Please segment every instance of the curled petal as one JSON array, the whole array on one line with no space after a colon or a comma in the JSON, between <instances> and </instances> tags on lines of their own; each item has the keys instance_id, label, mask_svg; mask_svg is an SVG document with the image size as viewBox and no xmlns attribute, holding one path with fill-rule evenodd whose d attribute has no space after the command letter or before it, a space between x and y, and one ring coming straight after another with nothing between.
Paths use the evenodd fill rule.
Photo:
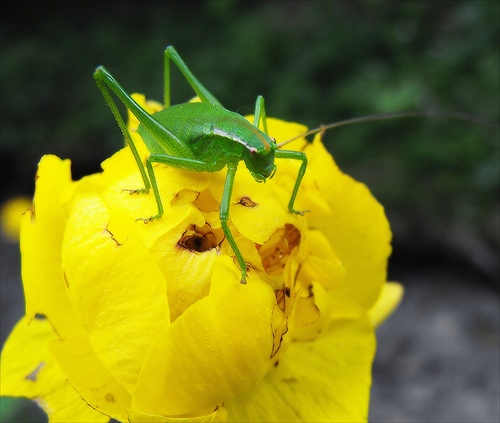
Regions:
<instances>
[{"instance_id":1,"label":"curled petal","mask_svg":"<svg viewBox=\"0 0 500 423\"><path fill-rule=\"evenodd\" d=\"M65 190L70 188L71 183L70 162L61 160L55 156L48 155L42 158L39 164L36 182L36 188L33 207L22 216L20 240L21 244L22 274L26 303L26 316L31 319L38 313L47 317L59 335L73 334L83 330L74 312L67 294L63 271L61 266L62 242L67 216L61 199Z\"/></svg>"},{"instance_id":2,"label":"curled petal","mask_svg":"<svg viewBox=\"0 0 500 423\"><path fill-rule=\"evenodd\" d=\"M257 278L249 277L246 285L239 284L240 274L228 256L220 258L214 270L210 294L191 306L160 335L149 350L138 383L133 402L134 409L147 413L176 417L189 417L209 414L224 401L246 391L264 377L270 366L273 347L273 313L278 313L274 292Z\"/></svg>"},{"instance_id":3,"label":"curled petal","mask_svg":"<svg viewBox=\"0 0 500 423\"><path fill-rule=\"evenodd\" d=\"M134 386L147 348L156 337L170 322L168 302L166 296L166 283L161 272L151 254L136 238L127 235L127 225L113 224L111 216L103 201L97 195L85 194L76 199L69 219L63 245L63 258L62 263L68 285L69 294L74 308L89 335L93 348L109 371L119 380L130 387ZM85 218L91 214L92 219Z\"/></svg>"}]
</instances>

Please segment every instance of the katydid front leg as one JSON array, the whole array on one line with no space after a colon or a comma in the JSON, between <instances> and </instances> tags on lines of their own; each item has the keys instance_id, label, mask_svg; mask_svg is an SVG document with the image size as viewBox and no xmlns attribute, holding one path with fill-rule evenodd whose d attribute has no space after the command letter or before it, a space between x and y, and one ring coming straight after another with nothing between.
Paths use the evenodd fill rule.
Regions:
<instances>
[{"instance_id":1,"label":"katydid front leg","mask_svg":"<svg viewBox=\"0 0 500 423\"><path fill-rule=\"evenodd\" d=\"M307 158L305 153L289 150L277 150L275 152L275 158L282 158L300 160L301 164L288 206L289 212L301 215L303 215L305 211L294 210L294 205L300 184L307 168ZM265 134L268 134L267 119L265 108L264 99L262 96L258 96L256 101L253 124L258 128L261 120Z\"/></svg>"},{"instance_id":2,"label":"katydid front leg","mask_svg":"<svg viewBox=\"0 0 500 423\"><path fill-rule=\"evenodd\" d=\"M291 150L275 150L275 158L281 158L297 160L301 161L301 165L295 182L291 197L289 202L288 207L289 212L302 215L308 210L303 211L295 210L294 207L295 201L301 182L306 170L307 166L307 158L305 153Z\"/></svg>"},{"instance_id":3,"label":"katydid front leg","mask_svg":"<svg viewBox=\"0 0 500 423\"><path fill-rule=\"evenodd\" d=\"M297 214L303 215L305 211L299 211L294 209L294 205L295 201L301 181L305 173L307 166L307 158L305 153L288 150L281 150L275 149L275 158L282 158L298 160L302 161L299 171L288 206L289 212ZM253 126L259 127L260 121L262 121L263 130L268 135L267 118L265 108L264 99L262 96L258 96L256 101Z\"/></svg>"}]
</instances>

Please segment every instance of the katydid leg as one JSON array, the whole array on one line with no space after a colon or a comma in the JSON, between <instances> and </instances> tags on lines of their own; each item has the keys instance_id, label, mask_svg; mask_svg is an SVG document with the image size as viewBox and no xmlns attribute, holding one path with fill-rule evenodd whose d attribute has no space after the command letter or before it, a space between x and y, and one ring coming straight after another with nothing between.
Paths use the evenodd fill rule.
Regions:
<instances>
[{"instance_id":1,"label":"katydid leg","mask_svg":"<svg viewBox=\"0 0 500 423\"><path fill-rule=\"evenodd\" d=\"M297 214L304 214L304 211L299 211L294 209L294 205L300 184L305 173L307 166L307 158L305 153L297 151L287 150L275 150L275 158L281 158L297 160L301 161L301 163L288 206L289 212Z\"/></svg>"},{"instance_id":2,"label":"katydid leg","mask_svg":"<svg viewBox=\"0 0 500 423\"><path fill-rule=\"evenodd\" d=\"M239 249L229 228L228 223L230 202L234 180L237 168L237 163L227 163L227 173L220 208L220 218L221 226L228 241L238 261L241 272L241 283L246 285L246 278L247 266L243 256Z\"/></svg>"},{"instance_id":3,"label":"katydid leg","mask_svg":"<svg viewBox=\"0 0 500 423\"><path fill-rule=\"evenodd\" d=\"M163 207L153 166L153 163L161 163L173 167L189 171L194 171L199 172L208 171L207 164L202 161L160 154L152 154L146 161L147 170L151 183L153 191L158 208L158 214L149 218L144 220L146 223L163 216ZM241 271L241 283L246 285L246 276L247 266L242 254L239 249L229 228L228 223L230 202L235 175L237 168L237 162L231 162L227 164L227 174L221 201L220 210L220 216L221 226L225 236L234 252L239 264Z\"/></svg>"},{"instance_id":4,"label":"katydid leg","mask_svg":"<svg viewBox=\"0 0 500 423\"><path fill-rule=\"evenodd\" d=\"M201 161L193 159L178 157L161 154L153 154L146 159L146 166L157 206L158 210L158 214L149 218L143 219L145 223L162 217L164 211L153 165L153 163L161 163L173 167L189 171L203 172L207 170L206 164Z\"/></svg>"},{"instance_id":5,"label":"katydid leg","mask_svg":"<svg viewBox=\"0 0 500 423\"><path fill-rule=\"evenodd\" d=\"M110 107L128 143L133 150L137 151L126 126L109 91L113 92L137 118L145 128L159 144L167 145L170 153L179 157L194 158L193 153L186 143L182 141L154 117L141 107L121 86L103 66L97 68L94 73L94 77L99 88L103 96ZM134 155L138 161L138 166L143 169L142 161L138 159L139 155Z\"/></svg>"},{"instance_id":6,"label":"katydid leg","mask_svg":"<svg viewBox=\"0 0 500 423\"><path fill-rule=\"evenodd\" d=\"M170 61L171 59L181 72L200 99L204 102L208 102L218 106L222 106L215 96L206 89L203 85L194 75L177 52L173 46L168 46L165 51L164 78L165 76L165 107L170 107Z\"/></svg>"},{"instance_id":7,"label":"katydid leg","mask_svg":"<svg viewBox=\"0 0 500 423\"><path fill-rule=\"evenodd\" d=\"M123 119L115 103L108 90L106 81L102 79L102 74L97 71L94 75L97 85L110 109L125 139L126 143L131 150L138 167L144 183L144 188L141 190L134 190L134 192L149 192L151 185L146 173L145 167L133 140Z\"/></svg>"},{"instance_id":8,"label":"katydid leg","mask_svg":"<svg viewBox=\"0 0 500 423\"><path fill-rule=\"evenodd\" d=\"M253 124L258 128L259 128L260 121L262 120L262 127L266 135L267 134L268 136L267 119L265 108L265 102L263 97L259 95L256 100L254 115L254 120Z\"/></svg>"}]
</instances>

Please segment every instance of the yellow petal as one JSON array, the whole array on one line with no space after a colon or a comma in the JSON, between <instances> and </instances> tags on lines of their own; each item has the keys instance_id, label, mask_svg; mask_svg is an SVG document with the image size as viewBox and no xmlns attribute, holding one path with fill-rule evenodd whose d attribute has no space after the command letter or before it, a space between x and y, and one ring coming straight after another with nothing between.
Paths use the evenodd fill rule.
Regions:
<instances>
[{"instance_id":1,"label":"yellow petal","mask_svg":"<svg viewBox=\"0 0 500 423\"><path fill-rule=\"evenodd\" d=\"M6 235L7 239L15 242L19 241L20 228L21 216L32 206L32 199L25 196L17 196L7 200L2 206L0 213L1 224L0 224L2 232Z\"/></svg>"},{"instance_id":2,"label":"yellow petal","mask_svg":"<svg viewBox=\"0 0 500 423\"><path fill-rule=\"evenodd\" d=\"M0 395L5 396L18 396L30 398L38 403L48 415L51 422L109 422L109 417L97 412L87 404L67 381L55 363L47 348L47 344L58 338L48 320L36 318L29 323L28 318L23 318L18 323L5 343L1 357Z\"/></svg>"},{"instance_id":3,"label":"yellow petal","mask_svg":"<svg viewBox=\"0 0 500 423\"><path fill-rule=\"evenodd\" d=\"M37 314L45 315L49 320L59 335L73 334L82 329L74 313L67 294L61 263L61 246L67 218L61 200L62 192L71 185L70 161L63 161L54 156L44 156L40 161L37 177L33 208L22 216L20 241L21 245L22 273L26 304L26 314L28 318L32 318Z\"/></svg>"},{"instance_id":4,"label":"yellow petal","mask_svg":"<svg viewBox=\"0 0 500 423\"><path fill-rule=\"evenodd\" d=\"M147 413L183 417L206 415L227 399L246 391L265 375L270 365L273 348L273 312L279 313L273 289L256 278L249 276L246 286L239 283L240 274L230 257L220 257L214 271L210 294L187 309L167 330L163 332L148 352L133 400L134 409Z\"/></svg>"},{"instance_id":5,"label":"yellow petal","mask_svg":"<svg viewBox=\"0 0 500 423\"><path fill-rule=\"evenodd\" d=\"M328 240L322 232L317 230L308 230L307 237L309 248L309 253L307 257L301 265L299 277L303 279L321 282L326 289L332 289L340 285L343 281L345 274L345 268L340 260L332 248Z\"/></svg>"},{"instance_id":6,"label":"yellow petal","mask_svg":"<svg viewBox=\"0 0 500 423\"><path fill-rule=\"evenodd\" d=\"M367 420L371 375L371 366L375 350L375 337L368 318L356 320L335 321L322 336L311 342L292 342L277 364L259 384L251 391L226 402L225 405L231 422L282 422L286 421L305 422L361 422Z\"/></svg>"},{"instance_id":7,"label":"yellow petal","mask_svg":"<svg viewBox=\"0 0 500 423\"><path fill-rule=\"evenodd\" d=\"M383 323L388 316L393 313L398 306L402 299L404 291L404 288L402 284L394 282L387 282L383 287L381 294L373 306L369 309L369 314L375 327Z\"/></svg>"},{"instance_id":8,"label":"yellow petal","mask_svg":"<svg viewBox=\"0 0 500 423\"><path fill-rule=\"evenodd\" d=\"M114 223L102 200L96 195L86 194L78 197L75 201L68 222L63 245L63 257L62 264L65 272L70 297L73 305L89 335L92 346L102 362L117 379L131 388L135 385L146 351L159 333L165 329L170 322L168 302L166 296L166 283L161 272L151 254L137 239L127 234L128 227Z\"/></svg>"},{"instance_id":9,"label":"yellow petal","mask_svg":"<svg viewBox=\"0 0 500 423\"><path fill-rule=\"evenodd\" d=\"M160 236L151 247L151 252L164 276L167 281L167 296L170 309L170 317L172 322L185 311L188 307L208 294L215 264L220 253L219 245L224 239L222 229L213 230L210 226L198 221L200 214L194 211L178 226Z\"/></svg>"},{"instance_id":10,"label":"yellow petal","mask_svg":"<svg viewBox=\"0 0 500 423\"><path fill-rule=\"evenodd\" d=\"M287 207L290 193L280 187L271 180L266 181L266 183L257 183L250 174L244 167L244 163L240 162L234 184L230 213L230 218L240 233L257 244L263 244L277 229L285 226L285 224L289 223L297 227L301 227L300 221L298 216L289 212ZM254 224L259 221L258 225Z\"/></svg>"},{"instance_id":11,"label":"yellow petal","mask_svg":"<svg viewBox=\"0 0 500 423\"><path fill-rule=\"evenodd\" d=\"M148 193L132 193L131 191L145 188L137 164L132 158L129 149L124 149L103 163L104 172L98 182L99 188L94 190L95 180L91 187L81 187L80 192L98 192L106 202L108 207L114 215L130 225L129 231L135 230L133 233L140 238L146 247L150 248L161 234L167 233L177 226L193 213L193 202L199 194L207 187L208 181L207 175L202 172L187 172L162 165L155 166L154 171L158 184L164 212L162 217L146 224L143 219L147 219L158 214L158 207L152 190ZM199 216L195 223L199 225L204 224L202 213L198 210Z\"/></svg>"},{"instance_id":12,"label":"yellow petal","mask_svg":"<svg viewBox=\"0 0 500 423\"><path fill-rule=\"evenodd\" d=\"M299 196L307 196L308 189L318 187L332 210L328 214L310 213L307 217L310 226L322 231L329 240L333 249L346 270L344 282L337 291L337 302L334 313L338 317L356 317L364 314L372 305L378 297L386 278L387 261L391 251L391 231L382 206L376 200L365 185L342 173L317 137L313 143L304 148L309 160L309 167ZM307 204L307 199L302 199L303 204Z\"/></svg>"}]
</instances>

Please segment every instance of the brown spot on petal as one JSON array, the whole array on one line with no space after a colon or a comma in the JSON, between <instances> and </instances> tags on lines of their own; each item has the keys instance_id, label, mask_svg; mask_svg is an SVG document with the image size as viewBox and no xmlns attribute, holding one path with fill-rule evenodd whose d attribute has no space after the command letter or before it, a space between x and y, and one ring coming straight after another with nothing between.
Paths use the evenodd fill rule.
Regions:
<instances>
[{"instance_id":1,"label":"brown spot on petal","mask_svg":"<svg viewBox=\"0 0 500 423\"><path fill-rule=\"evenodd\" d=\"M206 224L201 227L196 225L191 225L182 235L178 242L178 246L191 251L200 252L204 252L217 247L221 244L224 239L224 235L222 229L213 229L210 225Z\"/></svg>"},{"instance_id":2,"label":"brown spot on petal","mask_svg":"<svg viewBox=\"0 0 500 423\"><path fill-rule=\"evenodd\" d=\"M110 237L116 244L117 246L121 246L123 244L116 239L114 235L108 228L108 226L106 226L106 227L103 232L103 233L107 233Z\"/></svg>"},{"instance_id":3,"label":"brown spot on petal","mask_svg":"<svg viewBox=\"0 0 500 423\"><path fill-rule=\"evenodd\" d=\"M272 325L273 340L273 344L270 358L272 358L277 354L281 347L283 342L283 337L288 331L288 319L284 317L282 310L278 312L276 306L273 310L273 321ZM278 306L280 309L282 308ZM286 294L283 295L286 296Z\"/></svg>"},{"instance_id":4,"label":"brown spot on petal","mask_svg":"<svg viewBox=\"0 0 500 423\"><path fill-rule=\"evenodd\" d=\"M282 274L285 265L290 255L294 248L299 246L301 239L301 232L293 225L288 223L282 228L280 228L274 232L268 240L262 245L256 244L257 251L258 251L261 258L264 269L269 275L278 275Z\"/></svg>"},{"instance_id":5,"label":"brown spot on petal","mask_svg":"<svg viewBox=\"0 0 500 423\"><path fill-rule=\"evenodd\" d=\"M192 203L198 198L200 193L192 190L182 190L178 192L177 192L174 197L171 201L171 206L174 207L179 207Z\"/></svg>"},{"instance_id":6,"label":"brown spot on petal","mask_svg":"<svg viewBox=\"0 0 500 423\"><path fill-rule=\"evenodd\" d=\"M34 382L36 382L38 374L45 364L45 362L41 362L32 372L25 376L26 381L27 380L30 380Z\"/></svg>"},{"instance_id":7,"label":"brown spot on petal","mask_svg":"<svg viewBox=\"0 0 500 423\"><path fill-rule=\"evenodd\" d=\"M236 204L239 204L245 207L247 207L252 208L257 206L258 204L253 201L248 197L245 196L241 198Z\"/></svg>"},{"instance_id":8,"label":"brown spot on petal","mask_svg":"<svg viewBox=\"0 0 500 423\"><path fill-rule=\"evenodd\" d=\"M112 393L107 393L105 397L107 402L111 403L115 403L116 402Z\"/></svg>"},{"instance_id":9,"label":"brown spot on petal","mask_svg":"<svg viewBox=\"0 0 500 423\"><path fill-rule=\"evenodd\" d=\"M30 219L32 223L34 222L36 218L35 211L35 206L34 201L33 204L22 214L30 213Z\"/></svg>"},{"instance_id":10,"label":"brown spot on petal","mask_svg":"<svg viewBox=\"0 0 500 423\"><path fill-rule=\"evenodd\" d=\"M289 299L291 295L290 291L290 288L286 287L282 289L275 291L275 293L277 304L282 311L284 311L286 307L286 301L288 297Z\"/></svg>"}]
</instances>

